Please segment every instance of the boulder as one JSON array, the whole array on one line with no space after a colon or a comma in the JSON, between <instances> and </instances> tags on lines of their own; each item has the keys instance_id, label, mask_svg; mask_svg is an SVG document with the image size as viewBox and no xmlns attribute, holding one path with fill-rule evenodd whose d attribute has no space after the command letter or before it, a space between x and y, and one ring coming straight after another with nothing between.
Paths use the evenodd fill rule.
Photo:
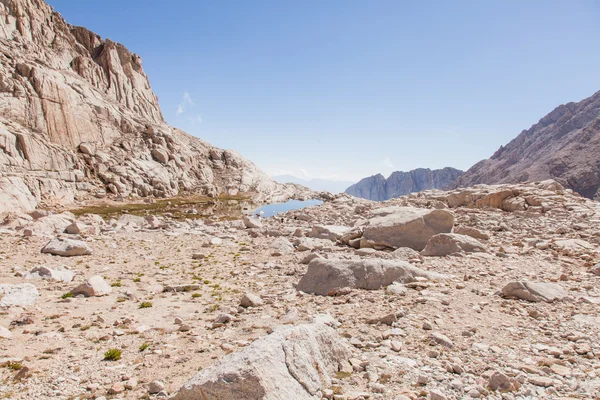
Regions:
<instances>
[{"instance_id":1,"label":"boulder","mask_svg":"<svg viewBox=\"0 0 600 400\"><path fill-rule=\"evenodd\" d=\"M396 282L405 283L414 282L418 276L433 280L438 279L445 279L444 275L426 271L413 266L407 262L376 259L356 260L340 260L314 259L308 265L308 270L297 285L297 290L318 295L326 295L337 288L357 288L371 290L376 290Z\"/></svg>"},{"instance_id":2,"label":"boulder","mask_svg":"<svg viewBox=\"0 0 600 400\"><path fill-rule=\"evenodd\" d=\"M425 256L444 256L455 253L462 252L472 253L473 252L486 252L486 247L475 238L469 236L453 233L443 233L432 236L423 250L421 254Z\"/></svg>"},{"instance_id":3,"label":"boulder","mask_svg":"<svg viewBox=\"0 0 600 400\"><path fill-rule=\"evenodd\" d=\"M534 302L539 302L543 301L549 303L565 299L567 296L566 290L559 285L551 283L546 283L522 281L515 282L512 282L504 286L502 290L502 295L507 298L514 298Z\"/></svg>"},{"instance_id":4,"label":"boulder","mask_svg":"<svg viewBox=\"0 0 600 400\"><path fill-rule=\"evenodd\" d=\"M75 256L88 255L92 254L92 250L84 241L62 238L56 238L48 242L41 251L43 253L47 253L60 256L68 257Z\"/></svg>"},{"instance_id":5,"label":"boulder","mask_svg":"<svg viewBox=\"0 0 600 400\"><path fill-rule=\"evenodd\" d=\"M308 400L321 399L323 391L331 386L333 376L339 369L339 365L349 359L350 353L334 330L324 324L307 324L295 326L285 326L276 328L272 334L256 341L241 351L229 354L212 366L199 373L186 383L172 396L172 400L196 400L201 399L238 400L277 400L281 399Z\"/></svg>"},{"instance_id":6,"label":"boulder","mask_svg":"<svg viewBox=\"0 0 600 400\"><path fill-rule=\"evenodd\" d=\"M87 281L73 289L69 292L75 295L82 295L86 297L98 296L102 296L110 294L112 290L111 286L99 275L91 276Z\"/></svg>"},{"instance_id":7,"label":"boulder","mask_svg":"<svg viewBox=\"0 0 600 400\"><path fill-rule=\"evenodd\" d=\"M0 214L8 212L29 212L35 209L37 205L37 199L31 192L29 188L21 178L12 176L10 177L0 177Z\"/></svg>"},{"instance_id":8,"label":"boulder","mask_svg":"<svg viewBox=\"0 0 600 400\"><path fill-rule=\"evenodd\" d=\"M243 219L243 223L245 227L250 229L253 228L262 228L263 224L262 223L259 219L249 216L245 216Z\"/></svg>"},{"instance_id":9,"label":"boulder","mask_svg":"<svg viewBox=\"0 0 600 400\"><path fill-rule=\"evenodd\" d=\"M39 266L32 269L29 274L27 278L40 278L63 282L67 283L72 281L75 275L75 273L63 267L57 267L57 269L52 269L48 267L43 266Z\"/></svg>"},{"instance_id":10,"label":"boulder","mask_svg":"<svg viewBox=\"0 0 600 400\"><path fill-rule=\"evenodd\" d=\"M409 207L387 207L375 211L364 230L360 243L360 247L389 248L409 247L417 251L423 250L431 237L437 234L451 232L454 222L454 217L449 211L424 209Z\"/></svg>"},{"instance_id":11,"label":"boulder","mask_svg":"<svg viewBox=\"0 0 600 400\"><path fill-rule=\"evenodd\" d=\"M294 252L294 247L290 241L284 238L280 237L272 242L269 246L269 250L273 250L272 255L281 255L288 254Z\"/></svg>"},{"instance_id":12,"label":"boulder","mask_svg":"<svg viewBox=\"0 0 600 400\"><path fill-rule=\"evenodd\" d=\"M241 298L240 303L240 305L245 308L262 306L264 303L260 296L255 295L251 293L247 293Z\"/></svg>"},{"instance_id":13,"label":"boulder","mask_svg":"<svg viewBox=\"0 0 600 400\"><path fill-rule=\"evenodd\" d=\"M327 239L333 241L335 241L339 239L351 230L351 228L345 226L325 225L317 225L312 227L312 228L308 235L310 238Z\"/></svg>"},{"instance_id":14,"label":"boulder","mask_svg":"<svg viewBox=\"0 0 600 400\"><path fill-rule=\"evenodd\" d=\"M0 284L0 293L1 297L0 302L0 307L8 307L13 306L24 307L33 306L36 302L39 296L39 292L35 286L29 283L13 285L11 284Z\"/></svg>"}]
</instances>

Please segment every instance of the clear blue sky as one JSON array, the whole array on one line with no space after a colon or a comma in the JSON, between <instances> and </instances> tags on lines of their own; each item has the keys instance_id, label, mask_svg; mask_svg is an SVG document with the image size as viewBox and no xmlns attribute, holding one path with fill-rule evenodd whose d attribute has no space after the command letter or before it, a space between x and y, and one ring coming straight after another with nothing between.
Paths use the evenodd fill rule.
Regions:
<instances>
[{"instance_id":1,"label":"clear blue sky","mask_svg":"<svg viewBox=\"0 0 600 400\"><path fill-rule=\"evenodd\" d=\"M355 180L379 172L387 175L394 170L451 166L464 169L486 157L563 102L578 101L600 90L600 2L571 0L446 1L356 0L183 0L107 0L99 1L47 0L72 24L85 26L102 36L118 41L143 57L143 64L169 123L220 147L236 149L270 174L286 172L301 176Z\"/></svg>"}]
</instances>

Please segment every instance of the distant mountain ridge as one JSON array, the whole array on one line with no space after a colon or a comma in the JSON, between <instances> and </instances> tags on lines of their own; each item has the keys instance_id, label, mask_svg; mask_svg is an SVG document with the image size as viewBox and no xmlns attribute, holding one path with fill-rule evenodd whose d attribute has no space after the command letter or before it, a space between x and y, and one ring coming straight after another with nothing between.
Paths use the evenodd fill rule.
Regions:
<instances>
[{"instance_id":1,"label":"distant mountain ridge","mask_svg":"<svg viewBox=\"0 0 600 400\"><path fill-rule=\"evenodd\" d=\"M433 170L426 168L420 168L406 172L400 171L393 172L387 179L380 174L365 178L346 189L345 193L358 197L378 201L382 201L412 193L430 189L440 189L445 188L453 184L455 180L463 174L463 171L449 167L441 169Z\"/></svg>"},{"instance_id":2,"label":"distant mountain ridge","mask_svg":"<svg viewBox=\"0 0 600 400\"><path fill-rule=\"evenodd\" d=\"M466 187L481 183L489 184L510 183L554 179L585 197L600 199L600 91L576 104L572 102L565 105L560 105L529 129L525 130L505 146L501 146L489 159L478 162L453 183L451 187Z\"/></svg>"},{"instance_id":3,"label":"distant mountain ridge","mask_svg":"<svg viewBox=\"0 0 600 400\"><path fill-rule=\"evenodd\" d=\"M278 176L273 176L272 179L279 183L292 183L299 184L303 186L307 187L315 191L327 191L333 193L343 193L348 186L353 184L355 182L349 181L344 181L320 179L304 179L300 178L290 175L280 175Z\"/></svg>"}]
</instances>

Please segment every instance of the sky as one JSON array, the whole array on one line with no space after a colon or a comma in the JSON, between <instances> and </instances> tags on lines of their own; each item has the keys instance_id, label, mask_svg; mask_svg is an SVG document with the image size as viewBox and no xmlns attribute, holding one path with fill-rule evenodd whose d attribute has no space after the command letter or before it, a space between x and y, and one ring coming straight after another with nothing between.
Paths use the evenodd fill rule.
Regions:
<instances>
[{"instance_id":1,"label":"sky","mask_svg":"<svg viewBox=\"0 0 600 400\"><path fill-rule=\"evenodd\" d=\"M140 55L167 122L219 147L237 150L271 175L289 174L304 178L337 179L355 181L370 175L423 167L465 169L487 157L559 105L588 97L600 89L600 2L593 0L490 0L424 1L380 0L180 0L108 0L98 1L46 0L72 24L85 26L103 37L123 43L130 50Z\"/></svg>"}]
</instances>

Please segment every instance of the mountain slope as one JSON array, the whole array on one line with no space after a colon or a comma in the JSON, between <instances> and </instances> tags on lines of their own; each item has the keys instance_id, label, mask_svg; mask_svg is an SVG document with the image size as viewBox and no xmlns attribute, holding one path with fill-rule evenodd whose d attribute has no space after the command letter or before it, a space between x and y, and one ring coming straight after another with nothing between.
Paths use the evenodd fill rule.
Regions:
<instances>
[{"instance_id":1,"label":"mountain slope","mask_svg":"<svg viewBox=\"0 0 600 400\"><path fill-rule=\"evenodd\" d=\"M587 198L600 197L600 91L590 97L579 102L559 106L529 129L524 131L505 146L503 146L489 159L481 161L472 167L454 183L452 187L469 186L480 183L490 184L545 180L553 178Z\"/></svg>"},{"instance_id":2,"label":"mountain slope","mask_svg":"<svg viewBox=\"0 0 600 400\"><path fill-rule=\"evenodd\" d=\"M452 184L463 172L453 168L448 167L438 170L433 170L420 168L407 172L398 171L394 172L386 179L380 174L365 178L346 189L345 193L358 197L378 201L382 201L412 193L430 189L442 189Z\"/></svg>"},{"instance_id":3,"label":"mountain slope","mask_svg":"<svg viewBox=\"0 0 600 400\"><path fill-rule=\"evenodd\" d=\"M250 192L263 199L270 195L282 199L293 193L295 187L277 184L250 162L234 151L224 151L167 125L162 115L157 99L143 70L140 57L128 51L123 45L107 40L84 28L71 26L43 0L0 0L0 188L0 212L30 207L41 201L48 203L65 203L92 196L103 197L106 192L121 196L173 196L185 190L210 195Z\"/></svg>"}]
</instances>

